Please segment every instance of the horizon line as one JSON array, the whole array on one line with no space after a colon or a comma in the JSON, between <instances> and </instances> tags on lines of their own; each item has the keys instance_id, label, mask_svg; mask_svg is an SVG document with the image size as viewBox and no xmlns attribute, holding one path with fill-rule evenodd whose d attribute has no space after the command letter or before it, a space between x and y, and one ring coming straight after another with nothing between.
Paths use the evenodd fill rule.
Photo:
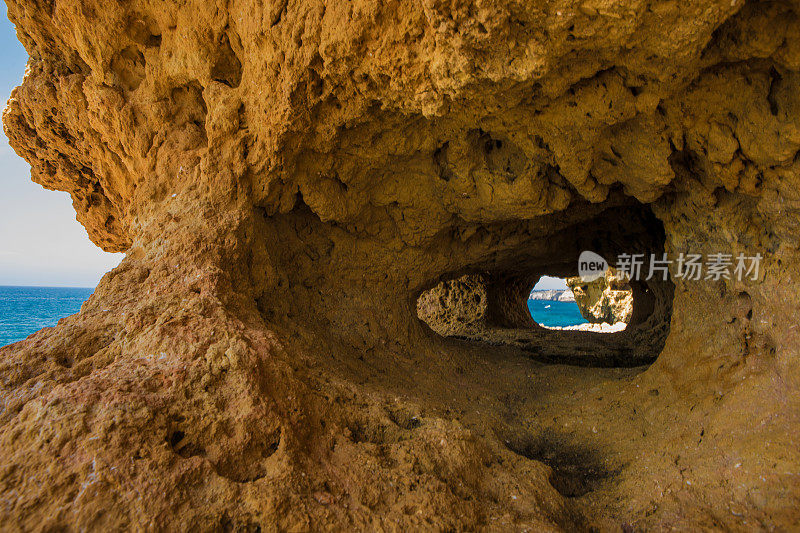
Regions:
<instances>
[{"instance_id":1,"label":"horizon line","mask_svg":"<svg viewBox=\"0 0 800 533\"><path fill-rule=\"evenodd\" d=\"M0 284L0 287L26 288L66 288L89 289L93 290L97 287L78 286L70 285L14 285Z\"/></svg>"}]
</instances>

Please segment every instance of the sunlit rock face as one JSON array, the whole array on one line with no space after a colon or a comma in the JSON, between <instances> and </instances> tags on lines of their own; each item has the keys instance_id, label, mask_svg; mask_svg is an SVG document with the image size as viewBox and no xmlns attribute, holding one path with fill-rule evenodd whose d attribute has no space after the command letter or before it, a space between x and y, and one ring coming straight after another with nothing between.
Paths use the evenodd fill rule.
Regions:
<instances>
[{"instance_id":1,"label":"sunlit rock face","mask_svg":"<svg viewBox=\"0 0 800 533\"><path fill-rule=\"evenodd\" d=\"M603 276L593 280L584 279L579 276L566 279L567 285L574 295L576 302L583 317L591 323L606 323L610 324L623 323L628 324L633 316L634 304L633 290L626 276L612 267L607 269Z\"/></svg>"},{"instance_id":2,"label":"sunlit rock face","mask_svg":"<svg viewBox=\"0 0 800 533\"><path fill-rule=\"evenodd\" d=\"M507 529L792 528L800 507L800 364L798 222L800 211L800 7L796 2L688 1L484 2L144 2L8 0L8 13L31 57L24 82L13 93L3 118L10 144L32 165L35 182L71 193L79 221L105 250L128 252L121 266L105 276L81 313L0 351L0 519L13 528L233 529ZM759 272L740 279L673 279L641 287L647 303L623 333L552 342L509 337L498 343L440 337L417 317L418 296L443 281L488 272L486 311L499 332L537 331L520 305L539 275L574 276L583 249L611 257L618 253L762 255Z\"/></svg>"}]
</instances>

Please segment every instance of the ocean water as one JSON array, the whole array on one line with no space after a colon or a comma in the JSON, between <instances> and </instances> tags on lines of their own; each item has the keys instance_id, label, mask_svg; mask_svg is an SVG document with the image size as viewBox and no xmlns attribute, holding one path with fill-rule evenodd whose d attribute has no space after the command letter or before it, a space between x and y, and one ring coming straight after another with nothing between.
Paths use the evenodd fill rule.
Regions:
<instances>
[{"instance_id":1,"label":"ocean water","mask_svg":"<svg viewBox=\"0 0 800 533\"><path fill-rule=\"evenodd\" d=\"M20 287L0 286L0 347L24 339L29 335L45 327L55 326L59 319L78 312L82 304L92 293L94 289L84 288L34 287ZM587 323L575 303L541 300L529 300L528 305L531 315L536 322L544 326L554 326L562 327Z\"/></svg>"},{"instance_id":2,"label":"ocean water","mask_svg":"<svg viewBox=\"0 0 800 533\"><path fill-rule=\"evenodd\" d=\"M545 300L528 300L528 308L534 320L541 325L549 327L562 327L583 324L589 322L583 318L576 303L574 302L564 302Z\"/></svg>"},{"instance_id":3,"label":"ocean water","mask_svg":"<svg viewBox=\"0 0 800 533\"><path fill-rule=\"evenodd\" d=\"M24 339L31 334L45 327L55 326L58 320L62 318L78 312L83 302L93 293L93 289L81 288L46 287L20 287L0 286L0 347Z\"/></svg>"}]
</instances>

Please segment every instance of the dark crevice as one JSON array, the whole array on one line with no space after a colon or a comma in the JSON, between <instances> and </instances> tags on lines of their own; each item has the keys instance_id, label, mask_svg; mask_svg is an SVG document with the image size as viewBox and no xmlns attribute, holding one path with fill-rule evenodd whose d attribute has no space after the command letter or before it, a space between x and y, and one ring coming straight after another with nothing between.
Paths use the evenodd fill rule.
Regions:
<instances>
[{"instance_id":1,"label":"dark crevice","mask_svg":"<svg viewBox=\"0 0 800 533\"><path fill-rule=\"evenodd\" d=\"M433 156L434 162L438 169L438 176L444 181L450 181L454 176L449 166L448 158L449 142L446 142L435 150Z\"/></svg>"},{"instance_id":2,"label":"dark crevice","mask_svg":"<svg viewBox=\"0 0 800 533\"><path fill-rule=\"evenodd\" d=\"M613 479L615 471L606 465L600 452L585 443L576 443L573 436L553 433L547 433L535 437L509 438L504 439L507 448L513 452L528 459L541 462L553 469L548 482L563 496L569 498L581 497L597 489L600 485Z\"/></svg>"},{"instance_id":3,"label":"dark crevice","mask_svg":"<svg viewBox=\"0 0 800 533\"><path fill-rule=\"evenodd\" d=\"M272 16L270 20L270 27L274 27L278 25L281 21L283 16L286 11L288 4L288 0L281 0L276 7Z\"/></svg>"},{"instance_id":4,"label":"dark crevice","mask_svg":"<svg viewBox=\"0 0 800 533\"><path fill-rule=\"evenodd\" d=\"M193 443L191 438L188 438L185 432L179 429L174 429L168 433L166 440L172 450L181 457L186 458L197 456L204 456L205 452L202 448Z\"/></svg>"},{"instance_id":5,"label":"dark crevice","mask_svg":"<svg viewBox=\"0 0 800 533\"><path fill-rule=\"evenodd\" d=\"M236 88L240 85L242 77L242 65L240 60L233 50L227 35L223 34L220 39L217 49L217 54L211 69L211 78L232 88Z\"/></svg>"},{"instance_id":6,"label":"dark crevice","mask_svg":"<svg viewBox=\"0 0 800 533\"><path fill-rule=\"evenodd\" d=\"M771 114L776 117L779 112L778 102L776 96L777 92L779 89L782 78L774 66L770 68L770 76L771 80L767 100L769 104Z\"/></svg>"}]
</instances>

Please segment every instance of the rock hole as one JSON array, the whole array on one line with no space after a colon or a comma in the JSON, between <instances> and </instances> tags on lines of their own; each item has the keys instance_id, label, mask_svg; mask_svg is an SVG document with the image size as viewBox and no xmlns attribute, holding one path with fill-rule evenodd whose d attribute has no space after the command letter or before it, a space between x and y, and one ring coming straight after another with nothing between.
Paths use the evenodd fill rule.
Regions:
<instances>
[{"instance_id":1,"label":"rock hole","mask_svg":"<svg viewBox=\"0 0 800 533\"><path fill-rule=\"evenodd\" d=\"M115 55L111 62L110 66L111 70L115 75L120 86L127 91L132 91L136 90L143 80L145 76L145 60L143 54L135 47L131 46L124 49Z\"/></svg>"},{"instance_id":2,"label":"rock hole","mask_svg":"<svg viewBox=\"0 0 800 533\"><path fill-rule=\"evenodd\" d=\"M168 438L168 441L171 447L175 448L185 437L185 433L179 430L177 430L172 432Z\"/></svg>"},{"instance_id":3,"label":"rock hole","mask_svg":"<svg viewBox=\"0 0 800 533\"><path fill-rule=\"evenodd\" d=\"M169 430L165 439L170 448L181 457L186 458L205 455L203 448L196 444L191 437L187 435L185 431L179 427L174 427ZM171 424L181 424L185 422L185 418L181 416L172 417Z\"/></svg>"},{"instance_id":4,"label":"rock hole","mask_svg":"<svg viewBox=\"0 0 800 533\"><path fill-rule=\"evenodd\" d=\"M612 478L614 474L603 462L599 452L585 444L573 442L568 436L555 434L536 437L516 439L512 438L505 439L506 446L515 453L529 459L541 462L549 466L552 470L549 480L551 485L563 496L569 498L575 498L583 496L597 489L600 484Z\"/></svg>"},{"instance_id":5,"label":"rock hole","mask_svg":"<svg viewBox=\"0 0 800 533\"><path fill-rule=\"evenodd\" d=\"M72 368L74 362L72 358L68 356L64 355L56 358L56 363L60 366L64 368Z\"/></svg>"},{"instance_id":6,"label":"rock hole","mask_svg":"<svg viewBox=\"0 0 800 533\"><path fill-rule=\"evenodd\" d=\"M134 42L147 47L157 47L161 45L162 39L161 32L156 22L150 17L140 14L135 13L129 18L126 31L127 36Z\"/></svg>"},{"instance_id":7,"label":"rock hole","mask_svg":"<svg viewBox=\"0 0 800 533\"><path fill-rule=\"evenodd\" d=\"M444 181L449 181L453 176L452 170L450 168L448 158L449 142L445 142L434 151L433 157L434 163L438 170L438 176Z\"/></svg>"},{"instance_id":8,"label":"rock hole","mask_svg":"<svg viewBox=\"0 0 800 533\"><path fill-rule=\"evenodd\" d=\"M663 348L669 330L674 286L669 276L655 275L650 279L622 280L613 269L591 284L583 283L577 276L578 258L582 251L597 250L612 266L620 253L643 254L642 278L648 277L649 257L660 257L664 250L663 227L646 206L632 206L607 210L590 223L565 229L559 234L535 239L527 245L494 257L491 264L475 264L465 272L443 276L421 292L416 301L417 318L426 325L431 335L462 339L491 346L512 346L543 362L608 367L630 367L651 364ZM577 330L571 329L560 330L544 328L533 319L530 302L532 290L542 275L571 279L572 291L580 302L586 321L598 324Z\"/></svg>"},{"instance_id":9,"label":"rock hole","mask_svg":"<svg viewBox=\"0 0 800 533\"><path fill-rule=\"evenodd\" d=\"M592 281L584 281L579 277L563 278L543 276L531 292L528 301L529 312L536 323L547 329L563 329L581 331L592 331L602 333L615 333L625 330L632 317L634 304L633 291L627 280L623 279L615 269L609 267L604 276Z\"/></svg>"},{"instance_id":10,"label":"rock hole","mask_svg":"<svg viewBox=\"0 0 800 533\"><path fill-rule=\"evenodd\" d=\"M238 57L233 50L227 35L223 34L220 39L218 45L215 58L211 68L211 78L232 88L236 88L240 85L242 77L242 65Z\"/></svg>"}]
</instances>

